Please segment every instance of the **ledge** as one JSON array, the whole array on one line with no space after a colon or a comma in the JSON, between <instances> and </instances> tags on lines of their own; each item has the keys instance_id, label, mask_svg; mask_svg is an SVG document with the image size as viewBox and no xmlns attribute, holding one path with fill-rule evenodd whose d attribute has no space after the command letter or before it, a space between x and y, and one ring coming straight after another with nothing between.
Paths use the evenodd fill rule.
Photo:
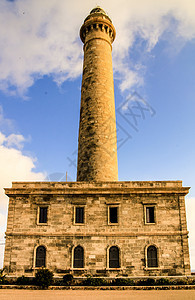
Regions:
<instances>
[{"instance_id":1,"label":"ledge","mask_svg":"<svg viewBox=\"0 0 195 300\"><path fill-rule=\"evenodd\" d=\"M195 290L195 286L193 285L179 285L177 286L174 285L170 286L49 286L48 290ZM38 286L33 286L15 285L0 285L0 289L16 289L35 290L39 290L42 289Z\"/></svg>"},{"instance_id":2,"label":"ledge","mask_svg":"<svg viewBox=\"0 0 195 300\"><path fill-rule=\"evenodd\" d=\"M144 270L149 271L163 270L165 268L161 267L144 267ZM168 266L167 268L169 268Z\"/></svg>"},{"instance_id":3,"label":"ledge","mask_svg":"<svg viewBox=\"0 0 195 300\"><path fill-rule=\"evenodd\" d=\"M103 188L110 186L115 187L113 186L128 187L178 187L182 187L182 181L180 180L176 180L174 181L121 181L93 182L86 182L82 181L82 182L77 181L73 182L53 182L45 181L23 182L12 182L12 186L15 187L25 188L28 187L36 187L40 186L45 187L52 186L56 188L57 187L78 187L83 186L92 187L96 186L97 187L105 187Z\"/></svg>"},{"instance_id":4,"label":"ledge","mask_svg":"<svg viewBox=\"0 0 195 300\"><path fill-rule=\"evenodd\" d=\"M26 195L48 195L68 195L72 194L77 195L96 194L126 194L130 195L137 194L175 194L186 195L189 191L190 187L182 187L182 181L118 181L114 182L12 182L12 188L5 188L5 192L7 196Z\"/></svg>"},{"instance_id":5,"label":"ledge","mask_svg":"<svg viewBox=\"0 0 195 300\"><path fill-rule=\"evenodd\" d=\"M101 233L93 232L89 233L81 232L76 232L72 233L66 232L53 233L49 232L36 232L32 233L26 232L11 232L7 231L5 234L7 235L5 236L25 236L29 237L36 236L41 236L60 237L67 237L65 236L72 237L79 236L88 237L92 237L96 236L101 237L108 237L112 236L117 237L128 237L147 236L176 236L187 235L189 231L180 232L182 231L168 232L142 232L138 233L132 232L109 232Z\"/></svg>"}]
</instances>

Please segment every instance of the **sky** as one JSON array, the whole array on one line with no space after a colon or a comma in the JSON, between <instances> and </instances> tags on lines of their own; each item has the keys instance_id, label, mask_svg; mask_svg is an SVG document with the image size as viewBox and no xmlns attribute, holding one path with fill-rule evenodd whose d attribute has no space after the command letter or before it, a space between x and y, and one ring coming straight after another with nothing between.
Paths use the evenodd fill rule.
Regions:
<instances>
[{"instance_id":1,"label":"sky","mask_svg":"<svg viewBox=\"0 0 195 300\"><path fill-rule=\"evenodd\" d=\"M116 29L116 38L113 44L113 64L116 108L118 151L119 180L182 180L184 186L192 187L186 198L187 219L190 246L191 268L195 270L195 220L194 216L195 202L195 141L194 137L195 127L195 0L98 0L69 1L55 0L0 0L0 166L0 268L3 264L4 236L6 228L8 198L4 193L3 187L11 187L12 181L37 181L41 180L66 181L66 171L68 181L76 181L76 167L78 136L83 48L78 34L84 19L95 6L100 5L110 17Z\"/></svg>"}]
</instances>

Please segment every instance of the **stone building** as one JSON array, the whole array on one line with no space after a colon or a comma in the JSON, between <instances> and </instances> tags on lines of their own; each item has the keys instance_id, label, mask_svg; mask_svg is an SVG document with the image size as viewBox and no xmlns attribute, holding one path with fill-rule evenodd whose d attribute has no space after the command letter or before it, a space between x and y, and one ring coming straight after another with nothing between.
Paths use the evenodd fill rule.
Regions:
<instances>
[{"instance_id":1,"label":"stone building","mask_svg":"<svg viewBox=\"0 0 195 300\"><path fill-rule=\"evenodd\" d=\"M9 275L16 276L23 275L32 276L38 268L45 266L54 272L55 276L61 276L68 273L76 275L84 275L89 274L101 276L107 276L126 275L130 276L167 275L190 275L190 267L185 207L185 195L189 192L189 187L183 187L181 181L118 181L117 158L116 131L112 59L112 43L115 38L115 29L110 19L100 7L93 9L82 25L80 32L81 39L84 44L84 58L80 116L77 178L77 182L13 182L11 188L6 188L5 192L9 197L9 206L4 265Z\"/></svg>"}]
</instances>

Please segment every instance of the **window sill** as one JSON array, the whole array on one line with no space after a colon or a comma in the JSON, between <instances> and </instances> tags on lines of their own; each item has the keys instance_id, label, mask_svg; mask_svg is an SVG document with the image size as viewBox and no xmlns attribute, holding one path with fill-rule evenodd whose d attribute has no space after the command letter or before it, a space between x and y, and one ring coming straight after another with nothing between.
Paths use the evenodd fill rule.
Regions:
<instances>
[{"instance_id":1,"label":"window sill","mask_svg":"<svg viewBox=\"0 0 195 300\"><path fill-rule=\"evenodd\" d=\"M76 223L72 224L75 225L78 226L76 225L80 226L84 226L86 224L84 223Z\"/></svg>"},{"instance_id":2,"label":"window sill","mask_svg":"<svg viewBox=\"0 0 195 300\"><path fill-rule=\"evenodd\" d=\"M146 267L143 269L147 271L148 269L149 271L152 270L161 270L163 268L159 267Z\"/></svg>"},{"instance_id":3,"label":"window sill","mask_svg":"<svg viewBox=\"0 0 195 300\"><path fill-rule=\"evenodd\" d=\"M108 223L109 226L113 226L111 225L115 226L119 226L119 223Z\"/></svg>"},{"instance_id":4,"label":"window sill","mask_svg":"<svg viewBox=\"0 0 195 300\"><path fill-rule=\"evenodd\" d=\"M146 222L143 224L148 225L156 225L156 223L146 223Z\"/></svg>"},{"instance_id":5,"label":"window sill","mask_svg":"<svg viewBox=\"0 0 195 300\"><path fill-rule=\"evenodd\" d=\"M106 268L107 271L119 271L123 269L120 267L118 268Z\"/></svg>"},{"instance_id":6,"label":"window sill","mask_svg":"<svg viewBox=\"0 0 195 300\"><path fill-rule=\"evenodd\" d=\"M38 226L48 226L48 223L37 223Z\"/></svg>"},{"instance_id":7,"label":"window sill","mask_svg":"<svg viewBox=\"0 0 195 300\"><path fill-rule=\"evenodd\" d=\"M85 268L70 268L71 271L85 271L87 269Z\"/></svg>"},{"instance_id":8,"label":"window sill","mask_svg":"<svg viewBox=\"0 0 195 300\"><path fill-rule=\"evenodd\" d=\"M145 206L152 206L157 205L157 202L152 200L150 201L142 201L141 203Z\"/></svg>"}]
</instances>

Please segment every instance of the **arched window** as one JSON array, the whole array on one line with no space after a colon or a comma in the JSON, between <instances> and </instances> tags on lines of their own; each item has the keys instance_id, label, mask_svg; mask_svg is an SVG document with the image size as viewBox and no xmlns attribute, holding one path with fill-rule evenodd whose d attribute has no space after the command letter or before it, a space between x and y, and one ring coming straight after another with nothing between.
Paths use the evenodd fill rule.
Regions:
<instances>
[{"instance_id":1,"label":"arched window","mask_svg":"<svg viewBox=\"0 0 195 300\"><path fill-rule=\"evenodd\" d=\"M38 248L37 246L36 253L36 258L35 267L45 267L46 265L46 248L43 246L39 246Z\"/></svg>"},{"instance_id":2,"label":"arched window","mask_svg":"<svg viewBox=\"0 0 195 300\"><path fill-rule=\"evenodd\" d=\"M119 260L119 251L118 247L114 246L112 246L109 250L109 268L118 268L120 267Z\"/></svg>"},{"instance_id":3,"label":"arched window","mask_svg":"<svg viewBox=\"0 0 195 300\"><path fill-rule=\"evenodd\" d=\"M73 267L76 268L83 268L84 266L84 251L82 247L80 246L78 246L74 248L74 256Z\"/></svg>"},{"instance_id":4,"label":"arched window","mask_svg":"<svg viewBox=\"0 0 195 300\"><path fill-rule=\"evenodd\" d=\"M147 249L147 267L158 267L157 252L157 248L154 246L149 246Z\"/></svg>"}]
</instances>

